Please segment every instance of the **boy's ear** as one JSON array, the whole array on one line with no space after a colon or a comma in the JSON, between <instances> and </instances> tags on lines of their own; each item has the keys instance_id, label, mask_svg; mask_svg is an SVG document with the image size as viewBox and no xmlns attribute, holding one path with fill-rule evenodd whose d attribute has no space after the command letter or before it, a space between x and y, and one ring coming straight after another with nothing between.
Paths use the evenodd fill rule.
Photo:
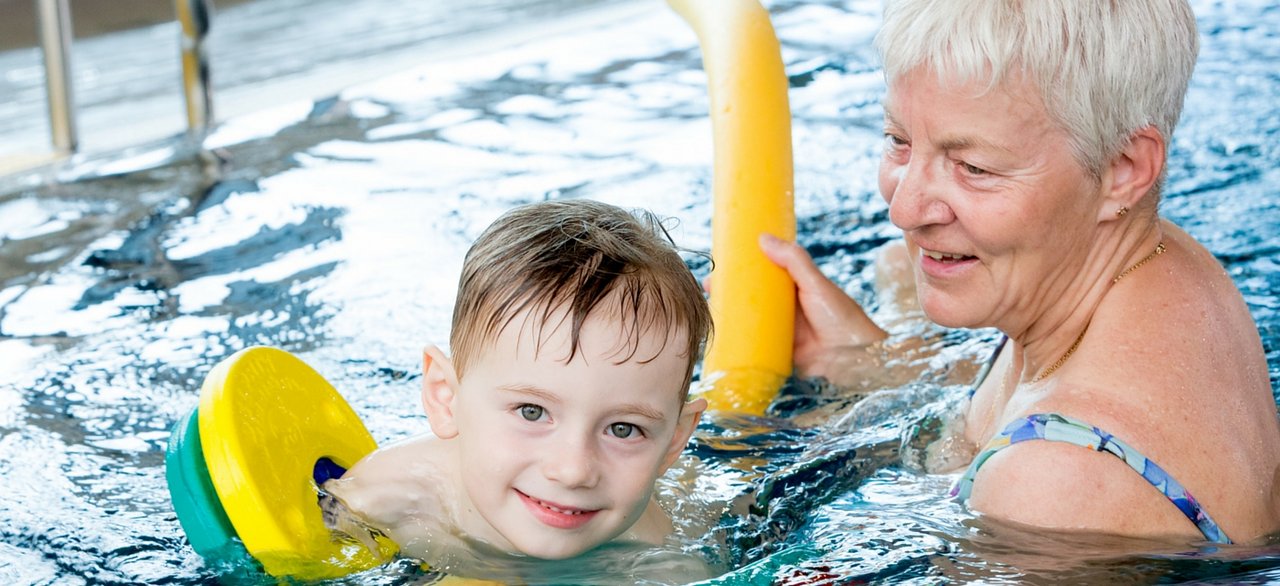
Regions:
<instances>
[{"instance_id":1,"label":"boy's ear","mask_svg":"<svg viewBox=\"0 0 1280 586\"><path fill-rule=\"evenodd\" d=\"M685 403L678 420L675 433L664 457L661 471L665 471L673 465L687 445L703 414L707 407L707 401L701 397Z\"/></svg>"},{"instance_id":2,"label":"boy's ear","mask_svg":"<svg viewBox=\"0 0 1280 586\"><path fill-rule=\"evenodd\" d=\"M433 433L441 439L449 439L457 435L458 431L453 412L454 402L458 392L459 384L454 367L448 358L436 345L428 345L423 352L422 402Z\"/></svg>"},{"instance_id":3,"label":"boy's ear","mask_svg":"<svg viewBox=\"0 0 1280 586\"><path fill-rule=\"evenodd\" d=\"M1113 158L1107 171L1110 176L1110 188L1105 198L1105 203L1099 213L1099 221L1113 220L1124 215L1116 213L1123 207L1126 211L1134 209L1155 186L1164 170L1166 149L1166 140L1156 128L1148 126L1135 131L1121 152Z\"/></svg>"}]
</instances>

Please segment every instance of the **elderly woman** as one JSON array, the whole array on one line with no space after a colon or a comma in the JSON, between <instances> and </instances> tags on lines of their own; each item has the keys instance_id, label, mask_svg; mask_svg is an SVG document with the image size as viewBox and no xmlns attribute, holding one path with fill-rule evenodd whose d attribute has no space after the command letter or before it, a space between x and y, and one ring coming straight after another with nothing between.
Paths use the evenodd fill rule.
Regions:
<instances>
[{"instance_id":1,"label":"elderly woman","mask_svg":"<svg viewBox=\"0 0 1280 586\"><path fill-rule=\"evenodd\" d=\"M905 256L923 314L944 327L997 328L1006 336L975 387L964 420L965 439L982 448L952 491L974 510L992 517L1038 527L1212 542L1250 541L1280 529L1280 428L1259 336L1242 297L1218 262L1200 243L1156 213L1169 140L1178 119L1198 48L1194 17L1185 0L974 0L889 0L878 42L888 86L879 185L892 221L904 233ZM760 244L797 281L800 308L795 355L798 373L852 384L860 375L846 357L886 336L847 295L823 276L802 248L767 237Z\"/></svg>"}]
</instances>

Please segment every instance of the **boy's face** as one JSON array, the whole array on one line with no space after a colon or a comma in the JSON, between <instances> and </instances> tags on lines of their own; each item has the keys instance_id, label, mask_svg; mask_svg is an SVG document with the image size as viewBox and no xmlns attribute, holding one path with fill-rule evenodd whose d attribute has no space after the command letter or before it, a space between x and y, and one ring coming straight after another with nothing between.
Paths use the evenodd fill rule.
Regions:
<instances>
[{"instance_id":1,"label":"boy's face","mask_svg":"<svg viewBox=\"0 0 1280 586\"><path fill-rule=\"evenodd\" d=\"M654 480L672 464L687 442L706 403L701 399L683 406L686 358L681 330L664 342L657 333L643 335L637 352L627 362L622 327L614 319L593 316L581 327L579 352L566 364L570 349L569 323L554 315L539 339L536 324L522 315L513 320L485 352L469 365L465 380L443 387L429 370L424 387L432 428L443 438L457 442L462 486L473 510L462 512L475 523L463 522L466 530L498 547L545 559L569 558L618 537L640 519L651 500ZM433 398L444 407L432 408Z\"/></svg>"}]
</instances>

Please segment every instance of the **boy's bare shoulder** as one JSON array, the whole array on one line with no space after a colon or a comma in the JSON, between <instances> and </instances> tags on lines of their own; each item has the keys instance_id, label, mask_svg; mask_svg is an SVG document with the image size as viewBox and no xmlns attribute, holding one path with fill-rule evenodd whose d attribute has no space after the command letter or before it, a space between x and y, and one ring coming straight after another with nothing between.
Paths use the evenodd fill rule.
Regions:
<instances>
[{"instance_id":1,"label":"boy's bare shoulder","mask_svg":"<svg viewBox=\"0 0 1280 586\"><path fill-rule=\"evenodd\" d=\"M378 449L361 460L339 479L326 483L325 490L342 501L349 510L376 525L386 527L423 510L434 508L449 496L441 493L454 484L448 480L454 477L450 464L452 459L448 457L449 443L427 434L398 441Z\"/></svg>"},{"instance_id":2,"label":"boy's bare shoulder","mask_svg":"<svg viewBox=\"0 0 1280 586\"><path fill-rule=\"evenodd\" d=\"M382 446L362 459L343 476L343 480L357 480L363 482L372 482L399 479L429 472L429 469L438 469L446 465L448 461L446 455L450 447L447 442L443 442L431 434L424 434L407 438Z\"/></svg>"}]
</instances>

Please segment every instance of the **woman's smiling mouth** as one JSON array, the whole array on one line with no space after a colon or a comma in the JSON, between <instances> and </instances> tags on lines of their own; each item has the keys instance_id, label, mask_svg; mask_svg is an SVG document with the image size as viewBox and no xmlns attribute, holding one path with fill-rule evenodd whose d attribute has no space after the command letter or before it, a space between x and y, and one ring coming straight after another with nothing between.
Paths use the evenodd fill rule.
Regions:
<instances>
[{"instance_id":1,"label":"woman's smiling mouth","mask_svg":"<svg viewBox=\"0 0 1280 586\"><path fill-rule=\"evenodd\" d=\"M972 256L933 251L921 248L922 255L937 261L946 262L952 262L966 260L976 258Z\"/></svg>"},{"instance_id":2,"label":"woman's smiling mouth","mask_svg":"<svg viewBox=\"0 0 1280 586\"><path fill-rule=\"evenodd\" d=\"M952 253L931 250L920 247L920 270L927 276L935 278L954 277L978 262L978 258L974 256Z\"/></svg>"}]
</instances>

